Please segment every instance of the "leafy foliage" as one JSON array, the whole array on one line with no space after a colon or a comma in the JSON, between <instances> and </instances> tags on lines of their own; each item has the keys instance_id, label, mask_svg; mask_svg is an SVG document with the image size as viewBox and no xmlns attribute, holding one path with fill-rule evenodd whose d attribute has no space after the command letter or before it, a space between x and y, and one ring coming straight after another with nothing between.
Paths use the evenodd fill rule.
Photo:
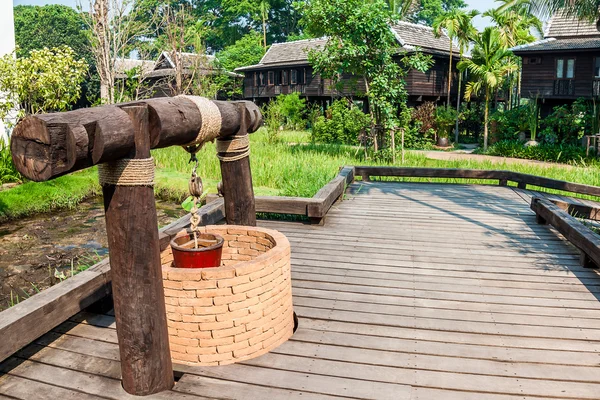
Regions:
<instances>
[{"instance_id":1,"label":"leafy foliage","mask_svg":"<svg viewBox=\"0 0 600 400\"><path fill-rule=\"evenodd\" d=\"M368 115L364 113L354 105L345 99L335 100L326 111L326 115L318 117L313 127L311 134L311 141L318 143L331 143L355 145L360 144L370 124L370 120Z\"/></svg>"},{"instance_id":2,"label":"leafy foliage","mask_svg":"<svg viewBox=\"0 0 600 400\"><path fill-rule=\"evenodd\" d=\"M258 32L252 31L238 40L233 44L226 47L215 55L221 67L229 71L234 71L236 68L246 66L257 64L261 59L264 54L264 49L261 43L261 38Z\"/></svg>"},{"instance_id":3,"label":"leafy foliage","mask_svg":"<svg viewBox=\"0 0 600 400\"><path fill-rule=\"evenodd\" d=\"M13 109L19 109L20 115L42 113L54 111L64 111L70 109L72 105L80 96L82 83L88 66L83 59L77 60L72 49L66 46L50 49L32 50L29 56L15 59L12 53L0 58L0 92L6 93L5 97L0 100L0 119L5 119Z\"/></svg>"},{"instance_id":4,"label":"leafy foliage","mask_svg":"<svg viewBox=\"0 0 600 400\"><path fill-rule=\"evenodd\" d=\"M576 145L542 143L537 146L531 146L525 147L521 141L505 140L492 145L485 154L496 156L509 157L550 162L566 163L580 165L592 160L586 160L586 149Z\"/></svg>"},{"instance_id":5,"label":"leafy foliage","mask_svg":"<svg viewBox=\"0 0 600 400\"><path fill-rule=\"evenodd\" d=\"M309 59L315 70L324 77L337 81L342 74L349 74L364 77L367 95L371 109L373 120L385 128L391 129L398 124L397 117L398 108L406 101L405 86L402 78L410 68L421 67L423 71L431 67L431 58L418 53L415 57L405 57L404 69L393 60L397 50L396 39L389 28L392 18L386 4L381 0L365 2L361 0L310 0L304 12L302 21L306 27L308 32L316 36L327 36L329 40L322 50L309 52Z\"/></svg>"},{"instance_id":6,"label":"leafy foliage","mask_svg":"<svg viewBox=\"0 0 600 400\"><path fill-rule=\"evenodd\" d=\"M412 110L412 118L414 123L418 124L417 128L420 133L426 133L435 127L436 120L435 118L436 108L434 102L425 102Z\"/></svg>"},{"instance_id":7,"label":"leafy foliage","mask_svg":"<svg viewBox=\"0 0 600 400\"><path fill-rule=\"evenodd\" d=\"M453 108L449 106L438 106L435 111L435 119L437 130L438 136L445 138L449 137L456 120L458 118L457 111Z\"/></svg>"},{"instance_id":8,"label":"leafy foliage","mask_svg":"<svg viewBox=\"0 0 600 400\"><path fill-rule=\"evenodd\" d=\"M463 9L468 5L464 0L420 0L412 17L412 19L419 23L432 26L435 20L445 13Z\"/></svg>"},{"instance_id":9,"label":"leafy foliage","mask_svg":"<svg viewBox=\"0 0 600 400\"><path fill-rule=\"evenodd\" d=\"M0 139L0 185L5 183L14 182L18 182L22 180L21 174L17 171L13 163L9 145Z\"/></svg>"}]
</instances>

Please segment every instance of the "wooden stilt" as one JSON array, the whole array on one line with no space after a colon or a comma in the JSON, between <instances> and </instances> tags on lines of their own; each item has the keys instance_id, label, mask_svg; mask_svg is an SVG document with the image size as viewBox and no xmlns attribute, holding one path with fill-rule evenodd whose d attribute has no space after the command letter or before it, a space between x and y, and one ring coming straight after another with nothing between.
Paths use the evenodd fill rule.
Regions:
<instances>
[{"instance_id":1,"label":"wooden stilt","mask_svg":"<svg viewBox=\"0 0 600 400\"><path fill-rule=\"evenodd\" d=\"M256 216L255 199L253 190L251 170L249 157L245 157L235 161L220 161L222 177L222 190L224 198L225 210L227 223L233 225L256 226ZM239 111L242 116L241 123L237 136L243 136L248 134L248 127L251 122L251 118L244 105L239 103ZM231 156L236 154L221 153L220 156Z\"/></svg>"},{"instance_id":2,"label":"wooden stilt","mask_svg":"<svg viewBox=\"0 0 600 400\"><path fill-rule=\"evenodd\" d=\"M112 279L112 285L117 332L121 359L123 386L128 393L136 395L147 395L170 389L174 386L174 379L168 337L158 235L158 227L153 188L149 186L121 186L105 185L103 190ZM143 159L150 157L149 115L147 106L133 106L124 108L133 123L135 134L135 149L132 158Z\"/></svg>"}]
</instances>

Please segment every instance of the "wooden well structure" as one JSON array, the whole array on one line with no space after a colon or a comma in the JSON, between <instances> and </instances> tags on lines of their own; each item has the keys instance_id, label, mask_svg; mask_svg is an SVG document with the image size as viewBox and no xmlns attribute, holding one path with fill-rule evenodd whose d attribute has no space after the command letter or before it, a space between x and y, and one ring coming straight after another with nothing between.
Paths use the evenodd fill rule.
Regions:
<instances>
[{"instance_id":1,"label":"wooden well structure","mask_svg":"<svg viewBox=\"0 0 600 400\"><path fill-rule=\"evenodd\" d=\"M262 116L257 106L250 102L220 102L186 95L51 114L28 116L17 125L11 140L11 149L15 166L26 177L35 181L45 181L98 164L102 175L109 175L109 180L103 182L103 190L112 281L112 288L121 359L123 387L127 392L137 395L147 395L170 389L174 381L166 318L159 238L153 187L153 163L150 150L172 146L201 145L210 140L229 142L234 137L241 141L261 126ZM256 226L255 204L248 153L233 150L220 153L226 219L228 224Z\"/></svg>"}]
</instances>

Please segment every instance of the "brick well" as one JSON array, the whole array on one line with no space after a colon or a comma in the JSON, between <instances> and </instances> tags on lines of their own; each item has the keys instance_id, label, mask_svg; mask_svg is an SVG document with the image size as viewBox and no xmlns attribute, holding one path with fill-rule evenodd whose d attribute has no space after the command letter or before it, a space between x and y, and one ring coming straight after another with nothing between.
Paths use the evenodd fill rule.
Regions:
<instances>
[{"instance_id":1,"label":"brick well","mask_svg":"<svg viewBox=\"0 0 600 400\"><path fill-rule=\"evenodd\" d=\"M224 225L203 227L203 231L220 235L224 238L222 265L217 268L191 269L172 268L173 257L170 247L161 253L166 306L171 353L174 362L192 365L224 365L256 357L272 350L290 338L293 332L293 318L290 263L290 243L284 235L276 231L262 228Z\"/></svg>"}]
</instances>

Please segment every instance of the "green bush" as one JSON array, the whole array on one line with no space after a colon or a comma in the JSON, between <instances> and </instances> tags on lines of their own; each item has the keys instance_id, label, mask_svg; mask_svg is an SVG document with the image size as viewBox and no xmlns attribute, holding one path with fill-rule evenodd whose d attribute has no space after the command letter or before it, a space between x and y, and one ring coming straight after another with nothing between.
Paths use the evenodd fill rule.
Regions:
<instances>
[{"instance_id":1,"label":"green bush","mask_svg":"<svg viewBox=\"0 0 600 400\"><path fill-rule=\"evenodd\" d=\"M334 102L325 112L326 116L321 116L317 118L311 133L311 141L318 143L336 143L341 144L356 145L360 144L360 137L370 127L370 117L347 100L341 99Z\"/></svg>"},{"instance_id":2,"label":"green bush","mask_svg":"<svg viewBox=\"0 0 600 400\"><path fill-rule=\"evenodd\" d=\"M541 143L537 146L533 146L525 147L522 142L505 140L497 143L490 146L485 154L496 156L509 157L533 160L549 162L553 162L575 164L582 164L586 165L595 161L595 159L586 159L586 150L580 146L565 144L559 144Z\"/></svg>"},{"instance_id":3,"label":"green bush","mask_svg":"<svg viewBox=\"0 0 600 400\"><path fill-rule=\"evenodd\" d=\"M13 182L20 182L22 178L21 174L17 171L13 163L10 150L10 146L6 144L0 138L0 184L8 183Z\"/></svg>"},{"instance_id":4,"label":"green bush","mask_svg":"<svg viewBox=\"0 0 600 400\"><path fill-rule=\"evenodd\" d=\"M444 138L448 138L450 135L455 124L457 118L457 114L456 110L452 107L438 106L435 111L435 118L438 136Z\"/></svg>"},{"instance_id":5,"label":"green bush","mask_svg":"<svg viewBox=\"0 0 600 400\"><path fill-rule=\"evenodd\" d=\"M529 130L530 114L530 106L524 105L508 110L495 112L491 117L491 121L495 126L495 131L494 138L499 141L508 140L517 140L519 132L526 132Z\"/></svg>"},{"instance_id":6,"label":"green bush","mask_svg":"<svg viewBox=\"0 0 600 400\"><path fill-rule=\"evenodd\" d=\"M281 95L276 98L280 106L280 110L284 120L285 128L293 130L301 130L306 128L305 111L306 113L306 99L300 98L298 92L286 95Z\"/></svg>"},{"instance_id":7,"label":"green bush","mask_svg":"<svg viewBox=\"0 0 600 400\"><path fill-rule=\"evenodd\" d=\"M285 120L282 110L281 101L273 100L266 104L262 108L262 112L264 120L264 124L267 132L267 141L270 143L274 143L278 141L278 134Z\"/></svg>"}]
</instances>

